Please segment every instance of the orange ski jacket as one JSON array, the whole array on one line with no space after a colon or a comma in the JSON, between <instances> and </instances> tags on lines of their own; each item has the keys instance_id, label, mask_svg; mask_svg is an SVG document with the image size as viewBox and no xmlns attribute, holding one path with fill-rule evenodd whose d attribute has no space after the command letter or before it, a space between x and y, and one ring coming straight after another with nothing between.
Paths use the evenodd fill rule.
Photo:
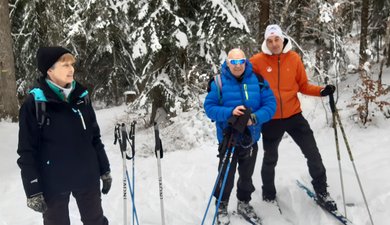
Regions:
<instances>
[{"instance_id":1,"label":"orange ski jacket","mask_svg":"<svg viewBox=\"0 0 390 225\"><path fill-rule=\"evenodd\" d=\"M276 99L277 105L276 112L274 115L273 119L279 119L288 118L298 113L302 112L297 94L300 92L303 94L314 96L320 96L321 87L309 83L305 69L300 57L296 52L291 50L291 44L287 44L281 54L277 55L273 55L262 53L264 52L256 54L250 58L250 62L252 63L254 72L260 74L268 81Z\"/></svg>"}]
</instances>

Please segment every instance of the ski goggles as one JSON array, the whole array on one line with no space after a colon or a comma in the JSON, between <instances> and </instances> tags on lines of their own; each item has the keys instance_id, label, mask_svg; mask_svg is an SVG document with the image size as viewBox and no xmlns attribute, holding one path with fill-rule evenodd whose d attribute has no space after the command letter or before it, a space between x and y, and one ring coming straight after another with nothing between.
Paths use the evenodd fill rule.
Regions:
<instances>
[{"instance_id":1,"label":"ski goggles","mask_svg":"<svg viewBox=\"0 0 390 225\"><path fill-rule=\"evenodd\" d=\"M233 65L240 65L245 64L246 60L246 58L241 58L243 59L227 59L228 62Z\"/></svg>"}]
</instances>

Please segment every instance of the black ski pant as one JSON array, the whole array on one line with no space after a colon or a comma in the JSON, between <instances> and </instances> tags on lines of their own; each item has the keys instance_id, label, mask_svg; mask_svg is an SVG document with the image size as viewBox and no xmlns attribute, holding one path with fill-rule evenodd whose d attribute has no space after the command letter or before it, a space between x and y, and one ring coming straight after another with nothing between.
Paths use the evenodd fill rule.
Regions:
<instances>
[{"instance_id":1,"label":"black ski pant","mask_svg":"<svg viewBox=\"0 0 390 225\"><path fill-rule=\"evenodd\" d=\"M239 178L237 182L237 199L241 201L251 201L251 195L255 190L252 180L252 176L254 171L257 155L258 149L258 144L256 143L250 147L246 149L240 146L236 146L235 149L234 155L232 156L231 163L225 187L223 193L221 201L228 201L234 185L234 179L236 170L238 164L238 168ZM224 176L226 172L227 160L226 161L216 188L214 196L217 200L222 186ZM218 172L222 166L222 162L224 155L224 153L220 151L219 157L219 161Z\"/></svg>"},{"instance_id":2,"label":"black ski pant","mask_svg":"<svg viewBox=\"0 0 390 225\"><path fill-rule=\"evenodd\" d=\"M276 191L274 179L275 179L275 169L278 159L278 147L285 132L289 134L297 145L299 146L303 154L307 160L307 164L311 178L312 176L312 183L313 187L316 192L323 192L327 190L326 175L326 171L314 137L313 132L305 118L300 113L285 119L274 119L264 124L262 128L264 154L261 172L262 180L263 184L262 188L263 194L263 198L268 199L274 199L276 196Z\"/></svg>"},{"instance_id":3,"label":"black ski pant","mask_svg":"<svg viewBox=\"0 0 390 225\"><path fill-rule=\"evenodd\" d=\"M108 225L108 220L103 214L101 203L101 195L99 187L95 187L95 188L82 191L75 191L63 193L55 196L45 197L48 209L43 215L44 225L70 225L69 212L69 208L68 206L70 198L71 193L76 200L80 214L81 220L84 225Z\"/></svg>"}]
</instances>

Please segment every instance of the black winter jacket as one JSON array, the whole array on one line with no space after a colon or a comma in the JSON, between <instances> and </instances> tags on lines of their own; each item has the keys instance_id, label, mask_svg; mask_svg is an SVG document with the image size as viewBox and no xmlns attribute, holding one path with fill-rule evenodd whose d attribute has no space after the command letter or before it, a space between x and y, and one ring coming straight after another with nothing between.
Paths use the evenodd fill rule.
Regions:
<instances>
[{"instance_id":1,"label":"black winter jacket","mask_svg":"<svg viewBox=\"0 0 390 225\"><path fill-rule=\"evenodd\" d=\"M27 97L20 110L19 119L19 140L17 152L20 156L17 162L20 168L24 187L27 197L43 192L44 196L50 196L65 192L76 190L81 190L98 186L100 185L100 176L110 170L109 162L103 145L100 138L100 130L96 120L95 113L90 103L79 97L86 89L77 82L74 89L70 95L68 102L61 100L59 96L50 88L42 76L38 81L38 87L42 89L47 99L46 106L46 121L40 129L37 122L34 97L31 95ZM84 129L82 118L83 118L85 125ZM82 117L79 114L81 111Z\"/></svg>"}]
</instances>

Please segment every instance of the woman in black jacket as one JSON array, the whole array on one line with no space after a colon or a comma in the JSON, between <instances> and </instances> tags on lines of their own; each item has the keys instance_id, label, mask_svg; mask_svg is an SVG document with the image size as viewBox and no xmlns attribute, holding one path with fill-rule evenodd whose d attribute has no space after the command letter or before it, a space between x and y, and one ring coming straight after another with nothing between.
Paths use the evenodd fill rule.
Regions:
<instances>
[{"instance_id":1,"label":"woman in black jacket","mask_svg":"<svg viewBox=\"0 0 390 225\"><path fill-rule=\"evenodd\" d=\"M70 225L68 205L71 193L75 198L79 209L83 225L105 225L109 223L104 215L101 204L100 183L100 177L103 182L102 194L108 193L111 185L110 165L100 137L100 131L96 119L95 113L88 99L88 93L86 89L73 79L75 58L68 50L61 47L43 47L38 50L37 54L38 68L43 74L38 80L37 86L32 90L20 109L19 119L19 134L18 153L20 157L17 162L21 170L22 179L27 198L27 205L34 210L43 213L43 220L45 225Z\"/></svg>"}]
</instances>

